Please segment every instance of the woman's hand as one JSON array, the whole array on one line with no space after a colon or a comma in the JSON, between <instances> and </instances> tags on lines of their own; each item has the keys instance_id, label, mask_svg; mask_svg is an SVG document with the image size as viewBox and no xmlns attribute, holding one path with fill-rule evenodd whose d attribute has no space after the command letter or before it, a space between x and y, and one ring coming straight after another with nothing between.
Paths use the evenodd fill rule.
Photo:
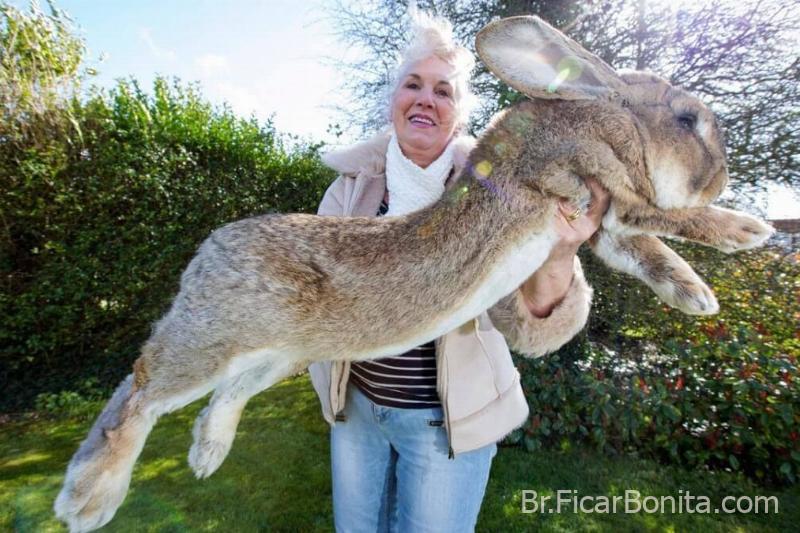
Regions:
<instances>
[{"instance_id":1,"label":"woman's hand","mask_svg":"<svg viewBox=\"0 0 800 533\"><path fill-rule=\"evenodd\" d=\"M585 180L591 192L590 206L586 212L575 218L576 207L565 201L560 202L555 225L559 238L547 259L542 265L521 287L523 298L530 312L540 318L548 316L556 305L564 298L572 282L574 257L580 245L593 235L599 227L603 216L607 210L610 202L610 195L593 177Z\"/></svg>"},{"instance_id":2,"label":"woman's hand","mask_svg":"<svg viewBox=\"0 0 800 533\"><path fill-rule=\"evenodd\" d=\"M556 228L560 238L551 253L561 251L574 255L580 245L591 237L598 229L610 203L610 195L595 178L587 178L585 182L591 193L589 208L576 219L570 221L570 216L576 212L576 207L565 201L559 202L559 211L557 215Z\"/></svg>"}]
</instances>

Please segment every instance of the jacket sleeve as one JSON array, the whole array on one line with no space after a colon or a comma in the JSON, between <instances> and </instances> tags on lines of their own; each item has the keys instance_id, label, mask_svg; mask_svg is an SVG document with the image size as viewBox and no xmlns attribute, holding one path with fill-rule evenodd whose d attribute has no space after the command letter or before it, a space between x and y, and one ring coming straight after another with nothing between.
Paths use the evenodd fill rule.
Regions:
<instances>
[{"instance_id":1,"label":"jacket sleeve","mask_svg":"<svg viewBox=\"0 0 800 533\"><path fill-rule=\"evenodd\" d=\"M530 313L522 298L521 291L518 289L502 299L487 311L493 324L506 338L511 349L528 357L538 357L556 350L577 334L584 326L588 318L592 292L585 280L579 259L576 255L574 263L574 274L572 282L563 300L554 308L548 317L539 318Z\"/></svg>"},{"instance_id":2,"label":"jacket sleeve","mask_svg":"<svg viewBox=\"0 0 800 533\"><path fill-rule=\"evenodd\" d=\"M339 216L344 216L344 207L345 177L340 175L331 184L326 191L319 205L317 212L318 215Z\"/></svg>"}]
</instances>

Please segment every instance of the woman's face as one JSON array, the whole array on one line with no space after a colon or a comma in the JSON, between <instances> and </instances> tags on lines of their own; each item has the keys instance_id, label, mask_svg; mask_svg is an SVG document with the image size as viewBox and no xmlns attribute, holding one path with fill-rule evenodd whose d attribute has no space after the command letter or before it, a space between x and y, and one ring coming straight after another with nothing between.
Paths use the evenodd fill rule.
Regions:
<instances>
[{"instance_id":1,"label":"woman's face","mask_svg":"<svg viewBox=\"0 0 800 533\"><path fill-rule=\"evenodd\" d=\"M457 114L454 98L453 78L456 68L435 55L416 63L401 82L392 99L392 120L397 136L399 145L407 157L423 168L438 158L454 134Z\"/></svg>"}]
</instances>

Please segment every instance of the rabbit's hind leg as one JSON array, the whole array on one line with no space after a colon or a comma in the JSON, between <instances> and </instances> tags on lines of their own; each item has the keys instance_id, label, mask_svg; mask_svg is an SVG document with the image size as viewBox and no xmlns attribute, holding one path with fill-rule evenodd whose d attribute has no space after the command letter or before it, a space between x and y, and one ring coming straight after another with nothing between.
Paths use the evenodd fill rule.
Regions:
<instances>
[{"instance_id":1,"label":"rabbit's hind leg","mask_svg":"<svg viewBox=\"0 0 800 533\"><path fill-rule=\"evenodd\" d=\"M293 373L298 365L285 363L268 363L246 370L222 382L215 391L208 406L202 411L196 420L193 430L194 441L189 452L188 461L197 478L206 478L216 471L230 452L243 409L250 398Z\"/></svg>"},{"instance_id":2,"label":"rabbit's hind leg","mask_svg":"<svg viewBox=\"0 0 800 533\"><path fill-rule=\"evenodd\" d=\"M164 362L164 347L156 343L149 343L134 366L134 373L128 376L117 389L69 464L63 487L54 505L55 514L69 525L70 531L87 531L100 527L112 519L126 495L135 463L149 434L160 415L183 406L207 394L214 386L214 379L195 369L185 368L179 377L169 375L174 366Z\"/></svg>"},{"instance_id":3,"label":"rabbit's hind leg","mask_svg":"<svg viewBox=\"0 0 800 533\"><path fill-rule=\"evenodd\" d=\"M57 516L68 524L70 531L87 531L100 527L111 520L124 499L130 483L133 467L156 420L164 411L160 405L152 400L146 390L135 390L133 376L129 376L119 387L69 464L63 487L55 503L54 509ZM209 387L178 392L171 403L171 407L198 399L208 392Z\"/></svg>"}]
</instances>

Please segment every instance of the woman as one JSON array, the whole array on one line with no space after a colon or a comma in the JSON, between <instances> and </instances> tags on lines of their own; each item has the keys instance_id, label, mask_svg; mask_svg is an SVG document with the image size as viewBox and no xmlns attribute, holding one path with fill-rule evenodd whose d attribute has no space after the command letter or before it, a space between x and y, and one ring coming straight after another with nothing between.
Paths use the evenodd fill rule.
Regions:
<instances>
[{"instance_id":1,"label":"woman","mask_svg":"<svg viewBox=\"0 0 800 533\"><path fill-rule=\"evenodd\" d=\"M562 205L556 222L561 238L544 264L521 287L471 323L432 342L395 357L358 363L338 362L314 364L309 370L327 421L332 424L331 451L335 524L337 531L469 531L474 529L498 440L525 421L529 411L501 331L513 348L526 355L538 356L558 348L582 328L587 318L591 292L583 278L575 251L597 229L608 204L608 195L592 180L592 207L584 215L570 205ZM448 22L416 13L415 37L403 56L389 100L390 130L348 149L326 155L324 162L342 174L328 189L317 212L325 216L393 216L417 210L434 203L461 172L475 140L458 134L466 123L472 98L467 85L474 60L467 50L455 44Z\"/></svg>"}]
</instances>

